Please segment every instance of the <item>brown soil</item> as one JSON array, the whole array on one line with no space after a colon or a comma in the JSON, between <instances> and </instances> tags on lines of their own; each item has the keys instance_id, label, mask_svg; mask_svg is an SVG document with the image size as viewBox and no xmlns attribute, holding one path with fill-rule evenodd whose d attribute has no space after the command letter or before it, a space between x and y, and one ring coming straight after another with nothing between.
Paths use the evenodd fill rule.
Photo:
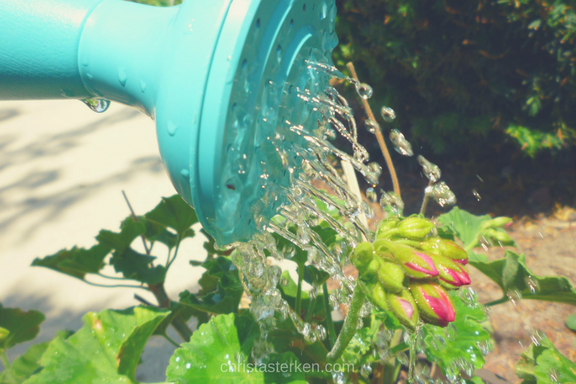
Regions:
<instances>
[{"instance_id":1,"label":"brown soil","mask_svg":"<svg viewBox=\"0 0 576 384\"><path fill-rule=\"evenodd\" d=\"M510 302L494 306L489 319L494 329L495 349L486 358L486 368L513 383L522 382L515 374L515 366L521 354L531 343L530 336L537 330L545 333L558 349L572 361L576 361L576 334L568 329L565 325L566 318L576 312L575 308L570 305L523 299L516 301L516 305ZM518 245L516 252L525 254L528 268L537 276L555 275L567 277L572 283L576 282L576 232L575 211L565 207L550 218L541 217L535 220L523 219L514 224L510 233ZM503 297L500 288L483 274L471 267L472 286L478 294L481 302L485 303ZM490 261L504 256L505 249L493 248L487 254Z\"/></svg>"}]
</instances>

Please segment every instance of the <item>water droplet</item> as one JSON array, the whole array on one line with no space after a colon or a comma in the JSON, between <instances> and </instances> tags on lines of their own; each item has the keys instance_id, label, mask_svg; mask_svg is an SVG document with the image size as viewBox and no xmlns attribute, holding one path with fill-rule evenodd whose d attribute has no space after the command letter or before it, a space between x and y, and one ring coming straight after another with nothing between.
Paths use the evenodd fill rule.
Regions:
<instances>
[{"instance_id":1,"label":"water droplet","mask_svg":"<svg viewBox=\"0 0 576 384\"><path fill-rule=\"evenodd\" d=\"M144 93L146 92L147 86L146 81L145 83L142 79L140 82L141 88L141 92Z\"/></svg>"},{"instance_id":2,"label":"water droplet","mask_svg":"<svg viewBox=\"0 0 576 384\"><path fill-rule=\"evenodd\" d=\"M110 105L110 101L105 99L99 98L91 98L93 99L88 99L82 100L83 103L87 105L90 109L97 113L102 113L106 111L109 107Z\"/></svg>"},{"instance_id":3,"label":"water droplet","mask_svg":"<svg viewBox=\"0 0 576 384\"><path fill-rule=\"evenodd\" d=\"M404 208L404 203L401 198L400 198L393 192L386 192L382 191L380 202L381 207L386 210L390 211L393 215L401 216Z\"/></svg>"},{"instance_id":4,"label":"water droplet","mask_svg":"<svg viewBox=\"0 0 576 384\"><path fill-rule=\"evenodd\" d=\"M371 119L367 119L365 122L366 128L370 134L375 134L378 129L379 131L379 126L377 122Z\"/></svg>"},{"instance_id":5,"label":"water droplet","mask_svg":"<svg viewBox=\"0 0 576 384\"><path fill-rule=\"evenodd\" d=\"M372 367L368 364L363 364L361 368L360 373L363 378L368 379L372 373Z\"/></svg>"},{"instance_id":6,"label":"water droplet","mask_svg":"<svg viewBox=\"0 0 576 384\"><path fill-rule=\"evenodd\" d=\"M481 199L481 197L479 193L474 189L473 188L472 192L475 197L478 200L476 201L480 201Z\"/></svg>"},{"instance_id":7,"label":"water droplet","mask_svg":"<svg viewBox=\"0 0 576 384\"><path fill-rule=\"evenodd\" d=\"M393 129L390 134L390 139L392 142L396 151L401 154L405 156L413 156L412 146L405 138L403 134L397 129Z\"/></svg>"},{"instance_id":8,"label":"water droplet","mask_svg":"<svg viewBox=\"0 0 576 384\"><path fill-rule=\"evenodd\" d=\"M526 276L525 278L525 282L529 289L532 294L538 293L540 290L540 286L538 280L532 276Z\"/></svg>"},{"instance_id":9,"label":"water droplet","mask_svg":"<svg viewBox=\"0 0 576 384\"><path fill-rule=\"evenodd\" d=\"M356 83L356 90L359 96L362 98L366 100L372 97L373 93L373 91L372 87L367 84L363 83Z\"/></svg>"},{"instance_id":10,"label":"water droplet","mask_svg":"<svg viewBox=\"0 0 576 384\"><path fill-rule=\"evenodd\" d=\"M517 301L521 300L522 298L522 293L517 289L512 289L507 292L506 295L510 301L515 306L517 305Z\"/></svg>"},{"instance_id":11,"label":"water droplet","mask_svg":"<svg viewBox=\"0 0 576 384\"><path fill-rule=\"evenodd\" d=\"M345 377L343 372L333 372L332 375L334 384L346 384L346 382Z\"/></svg>"},{"instance_id":12,"label":"water droplet","mask_svg":"<svg viewBox=\"0 0 576 384\"><path fill-rule=\"evenodd\" d=\"M441 172L440 168L436 165L430 162L425 158L421 155L420 154L417 158L418 163L420 164L423 169L425 176L433 183L437 182L440 178L441 176Z\"/></svg>"},{"instance_id":13,"label":"water droplet","mask_svg":"<svg viewBox=\"0 0 576 384\"><path fill-rule=\"evenodd\" d=\"M124 67L119 67L118 70L118 79L120 83L123 87L126 85L127 79L127 75L126 68Z\"/></svg>"},{"instance_id":14,"label":"water droplet","mask_svg":"<svg viewBox=\"0 0 576 384\"><path fill-rule=\"evenodd\" d=\"M395 111L391 108L383 106L381 109L381 115L383 119L387 122L392 122L396 117Z\"/></svg>"},{"instance_id":15,"label":"water droplet","mask_svg":"<svg viewBox=\"0 0 576 384\"><path fill-rule=\"evenodd\" d=\"M455 195L447 185L444 181L437 183L430 187L426 188L426 193L430 193L440 206L444 207L456 204L456 199Z\"/></svg>"},{"instance_id":16,"label":"water droplet","mask_svg":"<svg viewBox=\"0 0 576 384\"><path fill-rule=\"evenodd\" d=\"M186 178L188 178L190 174L188 169L182 169L181 171L181 175Z\"/></svg>"},{"instance_id":17,"label":"water droplet","mask_svg":"<svg viewBox=\"0 0 576 384\"><path fill-rule=\"evenodd\" d=\"M372 202L372 203L377 201L377 194L374 188L368 188L366 191L366 196L369 201Z\"/></svg>"}]
</instances>

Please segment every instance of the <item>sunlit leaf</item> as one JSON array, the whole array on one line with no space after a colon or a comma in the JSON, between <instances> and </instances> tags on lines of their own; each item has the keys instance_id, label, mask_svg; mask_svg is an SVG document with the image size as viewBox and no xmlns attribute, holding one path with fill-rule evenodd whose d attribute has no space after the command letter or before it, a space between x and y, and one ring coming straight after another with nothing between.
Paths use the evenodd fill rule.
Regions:
<instances>
[{"instance_id":1,"label":"sunlit leaf","mask_svg":"<svg viewBox=\"0 0 576 384\"><path fill-rule=\"evenodd\" d=\"M179 195L175 195L168 198L163 198L161 203L156 206L153 210L145 214L145 218L159 223L167 227L174 229L181 239L194 236L194 232L189 228L194 224L198 223L198 219L193 208L188 205Z\"/></svg>"},{"instance_id":2,"label":"sunlit leaf","mask_svg":"<svg viewBox=\"0 0 576 384\"><path fill-rule=\"evenodd\" d=\"M87 313L83 319L85 324L83 328L75 334L67 339L58 337L51 342L41 360L42 370L27 380L25 384L68 384L91 383L124 384L136 382L134 376L144 346L154 330L170 312L145 307L137 307L120 311L106 310L99 313Z\"/></svg>"},{"instance_id":3,"label":"sunlit leaf","mask_svg":"<svg viewBox=\"0 0 576 384\"><path fill-rule=\"evenodd\" d=\"M207 323L202 325L193 335L189 343L182 344L182 348L177 350L171 359L167 372L168 381L178 384L188 384L203 383L207 384L248 383L260 384L269 383L293 383L305 384L304 374L288 368L285 372L275 368L284 366L289 367L299 363L294 354L287 352L283 354L271 353L267 358L265 365L261 365L256 368L251 358L251 354L254 342L259 334L259 326L249 315L239 316L234 314L216 316Z\"/></svg>"},{"instance_id":4,"label":"sunlit leaf","mask_svg":"<svg viewBox=\"0 0 576 384\"><path fill-rule=\"evenodd\" d=\"M557 302L576 305L576 290L567 278L555 276L538 276L529 269L526 264L524 255L519 255L511 251L506 251L505 258L492 261L474 261L470 260L470 264L482 272L502 288L504 295L512 292L516 295L520 294L523 299L530 299Z\"/></svg>"},{"instance_id":5,"label":"sunlit leaf","mask_svg":"<svg viewBox=\"0 0 576 384\"><path fill-rule=\"evenodd\" d=\"M527 351L522 354L516 366L516 373L526 384L530 383L541 384L550 384L561 383L565 384L576 383L576 364L561 354L547 337L543 336L536 344L531 344Z\"/></svg>"},{"instance_id":6,"label":"sunlit leaf","mask_svg":"<svg viewBox=\"0 0 576 384\"><path fill-rule=\"evenodd\" d=\"M98 244L88 249L79 248L75 247L70 250L62 250L53 255L42 258L36 258L31 265L45 267L83 280L87 273L97 273L104 267L104 260L111 250L108 245Z\"/></svg>"},{"instance_id":7,"label":"sunlit leaf","mask_svg":"<svg viewBox=\"0 0 576 384\"><path fill-rule=\"evenodd\" d=\"M481 324L487 320L487 316L479 305L472 308L463 303L456 291L451 291L450 295L455 307L456 317L455 321L451 323L448 328L443 328L428 324L424 325L424 342L426 346L425 351L426 355L429 360L438 364L445 373L449 370L454 370L462 359L472 366L476 369L481 368L485 363L483 355L483 349L486 350L490 344L490 334L485 330Z\"/></svg>"}]
</instances>

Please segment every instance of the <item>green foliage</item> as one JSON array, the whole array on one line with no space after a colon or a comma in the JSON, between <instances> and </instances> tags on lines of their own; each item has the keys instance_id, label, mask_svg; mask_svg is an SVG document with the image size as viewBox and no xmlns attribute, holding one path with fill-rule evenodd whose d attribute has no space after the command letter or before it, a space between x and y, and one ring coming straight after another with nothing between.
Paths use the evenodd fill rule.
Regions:
<instances>
[{"instance_id":1,"label":"green foliage","mask_svg":"<svg viewBox=\"0 0 576 384\"><path fill-rule=\"evenodd\" d=\"M341 68L349 61L354 61L362 79L369 81L375 90L375 102L396 109L398 117L393 125L405 132L411 131L413 139L423 141L437 153L447 152L450 147L469 146L483 138L482 143L492 145L486 138L494 128L518 143L520 148L532 157L541 150L557 150L576 143L576 110L574 102L576 91L576 58L573 53L576 37L576 14L573 3L565 0L538 2L523 0L492 0L477 2L464 2L440 0L337 0L337 33L341 41L334 54L336 64Z\"/></svg>"},{"instance_id":2,"label":"green foliage","mask_svg":"<svg viewBox=\"0 0 576 384\"><path fill-rule=\"evenodd\" d=\"M243 292L243 288L239 279L238 271L229 258L221 256L215 259L207 259L202 265L206 270L199 282L202 288L198 294L193 294L186 290L180 294L180 302L185 305L200 311L215 314L227 314L237 312L238 308Z\"/></svg>"},{"instance_id":3,"label":"green foliage","mask_svg":"<svg viewBox=\"0 0 576 384\"><path fill-rule=\"evenodd\" d=\"M568 359L559 352L545 335L535 344L531 344L528 350L522 354L516 368L516 374L522 379L524 384L535 384L576 383L576 364Z\"/></svg>"},{"instance_id":4,"label":"green foliage","mask_svg":"<svg viewBox=\"0 0 576 384\"><path fill-rule=\"evenodd\" d=\"M576 290L567 278L555 276L536 276L526 265L525 256L517 254L511 251L506 251L505 258L489 262L484 258L478 256L478 261L470 261L470 263L499 285L505 294L504 298L508 300L509 294L512 298L516 297L528 299L557 302L574 305L576 305Z\"/></svg>"},{"instance_id":5,"label":"green foliage","mask_svg":"<svg viewBox=\"0 0 576 384\"><path fill-rule=\"evenodd\" d=\"M289 352L269 355L268 360L260 364L249 363L254 343L259 334L259 326L249 315L239 316L234 314L216 316L208 324L203 324L193 336L190 342L183 344L181 348L176 351L170 362L167 373L168 380L177 384L206 383L282 383L306 383L303 373L287 372L282 373L279 369L272 372L268 369L269 365L274 367L293 364L297 362L296 356Z\"/></svg>"},{"instance_id":6,"label":"green foliage","mask_svg":"<svg viewBox=\"0 0 576 384\"><path fill-rule=\"evenodd\" d=\"M576 315L572 315L568 317L566 321L566 326L573 331L576 331Z\"/></svg>"},{"instance_id":7,"label":"green foliage","mask_svg":"<svg viewBox=\"0 0 576 384\"><path fill-rule=\"evenodd\" d=\"M136 383L134 376L145 343L159 323L168 315L168 311L161 311L148 308L136 307L120 311L106 310L99 313L89 313L84 316L84 327L75 334L67 339L58 337L51 342L41 359L42 370L25 381L26 384L68 384L105 382L110 383Z\"/></svg>"},{"instance_id":8,"label":"green foliage","mask_svg":"<svg viewBox=\"0 0 576 384\"><path fill-rule=\"evenodd\" d=\"M456 315L456 319L446 330L432 325L427 324L423 327L424 333L425 352L427 357L430 361L435 362L440 366L445 373L450 370L454 371L457 365L462 365L462 361L476 369L482 368L485 363L483 356L491 344L491 338L489 333L483 328L482 323L488 320L488 316L484 312L480 305L471 306L467 305L463 302L455 291L451 291L450 295L455 307Z\"/></svg>"},{"instance_id":9,"label":"green foliage","mask_svg":"<svg viewBox=\"0 0 576 384\"><path fill-rule=\"evenodd\" d=\"M491 246L495 244L500 245L515 245L513 240L510 238L502 227L513 220L505 217L499 217L492 220L489 215L477 216L460 209L456 206L450 211L438 217L437 221L454 233L463 244L464 249L468 251L481 245L480 240L483 240L484 245Z\"/></svg>"},{"instance_id":10,"label":"green foliage","mask_svg":"<svg viewBox=\"0 0 576 384\"><path fill-rule=\"evenodd\" d=\"M0 342L0 352L7 350L18 344L34 339L37 335L39 331L39 326L45 319L44 315L40 312L34 310L28 311L23 311L18 308L5 308L0 303L0 327L1 331Z\"/></svg>"}]
</instances>

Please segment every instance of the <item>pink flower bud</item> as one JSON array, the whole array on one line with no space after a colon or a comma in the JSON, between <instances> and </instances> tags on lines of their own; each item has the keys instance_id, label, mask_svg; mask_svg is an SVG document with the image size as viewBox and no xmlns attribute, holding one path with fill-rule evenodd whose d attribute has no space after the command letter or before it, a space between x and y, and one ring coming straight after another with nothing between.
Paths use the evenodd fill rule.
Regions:
<instances>
[{"instance_id":1,"label":"pink flower bud","mask_svg":"<svg viewBox=\"0 0 576 384\"><path fill-rule=\"evenodd\" d=\"M440 285L433 283L415 283L410 286L411 292L416 302L422 318L427 322L436 325L445 326L450 322L454 322L456 314L452 303L447 293Z\"/></svg>"}]
</instances>

